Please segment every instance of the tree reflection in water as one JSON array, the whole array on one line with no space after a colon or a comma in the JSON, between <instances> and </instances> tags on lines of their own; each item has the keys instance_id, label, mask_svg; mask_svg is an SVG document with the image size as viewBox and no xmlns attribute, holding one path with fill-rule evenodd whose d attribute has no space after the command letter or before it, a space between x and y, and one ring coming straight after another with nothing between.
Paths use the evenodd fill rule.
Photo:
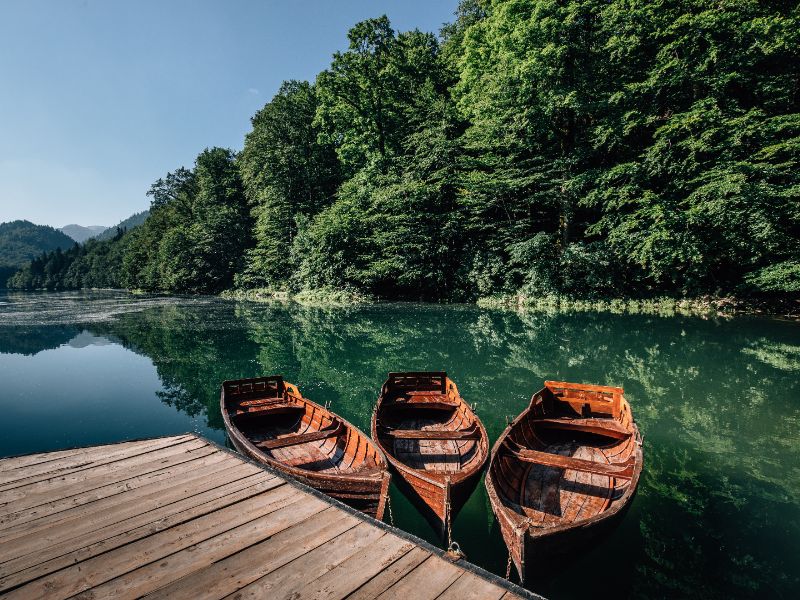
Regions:
<instances>
[{"instance_id":1,"label":"tree reflection in water","mask_svg":"<svg viewBox=\"0 0 800 600\"><path fill-rule=\"evenodd\" d=\"M218 406L220 381L280 372L316 402L331 401L333 409L367 431L373 403L388 370L447 369L468 401L474 403L493 440L504 428L507 416L517 415L545 378L623 385L645 438L645 469L638 495L628 516L609 537L567 559L563 570L545 573L531 587L554 598L596 594L613 587L618 595L716 597L760 595L797 596L800 567L800 328L794 323L748 317L723 321L639 315L514 313L459 306L385 304L339 308L215 301L198 305L178 303L120 315L113 320L86 325L93 334L113 336L128 348L153 360L163 384L162 401L191 415L205 413L211 427L222 428ZM471 560L502 574L506 556L481 486L455 523L454 534ZM396 524L431 539L435 536L395 491ZM35 343L16 341L0 334L0 351L31 351ZM47 348L68 334L54 330L34 336Z\"/></svg>"}]
</instances>

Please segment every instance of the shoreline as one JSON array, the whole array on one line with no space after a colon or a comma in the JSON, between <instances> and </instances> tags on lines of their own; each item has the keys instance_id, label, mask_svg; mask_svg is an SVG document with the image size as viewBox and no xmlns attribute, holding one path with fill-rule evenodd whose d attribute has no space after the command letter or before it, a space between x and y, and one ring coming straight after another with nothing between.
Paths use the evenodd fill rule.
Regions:
<instances>
[{"instance_id":1,"label":"shoreline","mask_svg":"<svg viewBox=\"0 0 800 600\"><path fill-rule=\"evenodd\" d=\"M602 312L616 314L648 314L668 317L678 315L708 318L712 317L757 316L777 317L800 320L800 300L791 300L767 302L729 296L723 297L706 296L695 298L685 298L661 297L645 299L627 298L579 299L553 295L540 297L532 297L520 294L514 294L480 298L475 303L485 308L493 308L519 311L544 312Z\"/></svg>"},{"instance_id":2,"label":"shoreline","mask_svg":"<svg viewBox=\"0 0 800 600\"><path fill-rule=\"evenodd\" d=\"M770 301L758 301L730 296L722 297L706 296L695 298L675 298L666 296L646 299L624 298L582 299L553 295L534 297L521 294L511 294L483 297L472 302L456 303L423 300L393 299L375 297L352 290L321 289L305 290L296 293L284 290L273 290L265 288L239 289L229 289L217 294L188 294L184 292L150 292L136 289L132 290L121 288L85 288L65 290L20 290L9 288L0 288L0 293L12 294L19 293L106 291L124 292L137 296L142 295L184 297L210 296L230 300L270 303L295 303L305 306L332 307L355 306L391 302L417 302L425 304L472 304L483 308L524 312L590 312L620 314L641 314L661 316L692 316L704 318L730 318L736 316L760 316L800 320L800 299L790 299Z\"/></svg>"}]
</instances>

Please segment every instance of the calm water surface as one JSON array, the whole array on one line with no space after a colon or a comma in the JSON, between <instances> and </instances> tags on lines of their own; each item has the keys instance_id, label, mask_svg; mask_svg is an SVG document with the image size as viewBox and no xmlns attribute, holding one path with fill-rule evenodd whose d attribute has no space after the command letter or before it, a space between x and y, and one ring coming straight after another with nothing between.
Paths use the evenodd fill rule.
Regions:
<instances>
[{"instance_id":1,"label":"calm water surface","mask_svg":"<svg viewBox=\"0 0 800 600\"><path fill-rule=\"evenodd\" d=\"M637 497L623 522L610 536L569 556L563 570L543 572L529 587L552 599L614 594L618 597L800 597L800 324L774 319L741 318L716 321L685 317L596 314L519 314L462 306L387 304L333 309L234 302L215 299L146 298L111 292L0 295L0 456L194 431L224 444L225 436L218 410L219 384L224 379L281 373L313 400L332 403L333 409L365 430L380 386L389 370L446 370L478 412L494 442L510 416L518 414L546 378L623 385L645 439L645 469ZM453 535L472 561L499 574L505 574L506 552L481 485L455 521ZM394 524L435 543L435 534L397 489L391 490Z\"/></svg>"}]
</instances>

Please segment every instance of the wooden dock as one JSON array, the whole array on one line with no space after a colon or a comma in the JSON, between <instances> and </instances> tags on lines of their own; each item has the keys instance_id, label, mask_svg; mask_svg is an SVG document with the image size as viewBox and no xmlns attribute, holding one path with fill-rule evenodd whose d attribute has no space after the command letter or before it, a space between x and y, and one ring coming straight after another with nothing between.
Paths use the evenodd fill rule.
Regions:
<instances>
[{"instance_id":1,"label":"wooden dock","mask_svg":"<svg viewBox=\"0 0 800 600\"><path fill-rule=\"evenodd\" d=\"M326 598L483 599L540 598L464 561L450 561L440 550L313 491L199 437L186 435L37 454L0 460L0 597L7 598L160 598Z\"/></svg>"}]
</instances>

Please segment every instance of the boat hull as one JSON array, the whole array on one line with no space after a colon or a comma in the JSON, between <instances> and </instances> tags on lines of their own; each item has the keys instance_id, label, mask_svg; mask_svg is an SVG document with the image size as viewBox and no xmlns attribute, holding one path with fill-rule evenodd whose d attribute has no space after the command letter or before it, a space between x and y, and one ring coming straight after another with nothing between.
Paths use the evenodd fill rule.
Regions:
<instances>
[{"instance_id":1,"label":"boat hull","mask_svg":"<svg viewBox=\"0 0 800 600\"><path fill-rule=\"evenodd\" d=\"M382 519L387 501L390 476L386 459L374 443L360 430L336 414L302 396L295 386L277 376L231 381L223 383L220 403L227 434L233 446L243 455L289 476L376 519Z\"/></svg>"},{"instance_id":2,"label":"boat hull","mask_svg":"<svg viewBox=\"0 0 800 600\"><path fill-rule=\"evenodd\" d=\"M258 452L253 452L249 444L241 442L234 431L226 430L229 438L236 450L255 461L264 464L293 478L298 481L378 520L382 521L388 496L388 490L391 477L388 472L377 478L363 478L342 476L338 477L324 477L312 472L306 473L298 473L294 470L288 470L279 462L267 459Z\"/></svg>"},{"instance_id":3,"label":"boat hull","mask_svg":"<svg viewBox=\"0 0 800 600\"><path fill-rule=\"evenodd\" d=\"M384 386L373 414L371 429L373 438L386 456L392 470L397 475L396 482L398 486L426 519L442 541L448 543L452 521L474 491L488 459L488 438L480 420L458 394L456 386L442 373L392 373ZM418 414L440 411L444 416L439 419L420 418ZM415 429L399 430L388 427L389 423L410 425ZM393 435L407 435L399 448ZM402 416L389 414L397 410L403 410ZM466 468L453 468L454 461ZM448 420L448 410L454 415ZM436 435L445 436L436 440Z\"/></svg>"},{"instance_id":4,"label":"boat hull","mask_svg":"<svg viewBox=\"0 0 800 600\"><path fill-rule=\"evenodd\" d=\"M494 445L485 484L491 505L510 555L522 582L536 577L551 559L580 548L611 531L625 515L635 495L643 464L641 437L620 388L546 382L546 387L534 395L530 405L506 429Z\"/></svg>"}]
</instances>

